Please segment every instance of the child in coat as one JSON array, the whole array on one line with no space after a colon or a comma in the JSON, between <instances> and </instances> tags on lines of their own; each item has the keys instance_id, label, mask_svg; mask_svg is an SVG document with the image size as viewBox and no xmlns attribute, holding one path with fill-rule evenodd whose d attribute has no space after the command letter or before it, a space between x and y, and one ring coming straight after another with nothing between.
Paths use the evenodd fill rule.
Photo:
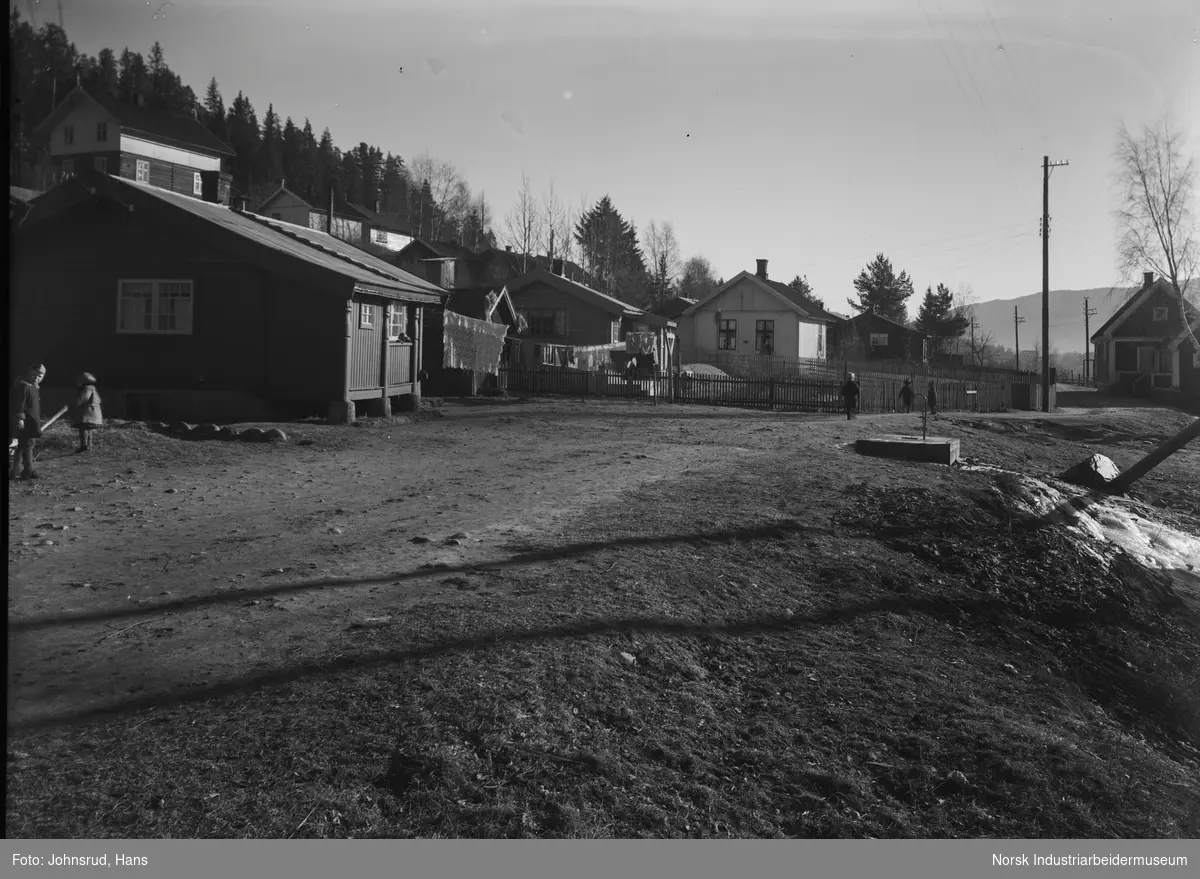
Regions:
<instances>
[{"instance_id":1,"label":"child in coat","mask_svg":"<svg viewBox=\"0 0 1200 879\"><path fill-rule=\"evenodd\" d=\"M103 421L100 397L96 389L96 378L89 373L84 372L77 379L77 392L73 406L75 425L78 431L80 444L77 453L87 452L91 447L93 431L103 426Z\"/></svg>"}]
</instances>

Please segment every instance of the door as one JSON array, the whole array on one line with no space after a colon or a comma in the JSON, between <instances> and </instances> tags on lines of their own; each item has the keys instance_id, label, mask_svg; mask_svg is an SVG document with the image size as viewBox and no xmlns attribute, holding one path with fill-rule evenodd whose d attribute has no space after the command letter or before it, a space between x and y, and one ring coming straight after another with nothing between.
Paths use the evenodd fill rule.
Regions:
<instances>
[{"instance_id":1,"label":"door","mask_svg":"<svg viewBox=\"0 0 1200 879\"><path fill-rule=\"evenodd\" d=\"M1139 347L1137 350L1137 372L1141 375L1157 373L1157 350L1152 347Z\"/></svg>"}]
</instances>

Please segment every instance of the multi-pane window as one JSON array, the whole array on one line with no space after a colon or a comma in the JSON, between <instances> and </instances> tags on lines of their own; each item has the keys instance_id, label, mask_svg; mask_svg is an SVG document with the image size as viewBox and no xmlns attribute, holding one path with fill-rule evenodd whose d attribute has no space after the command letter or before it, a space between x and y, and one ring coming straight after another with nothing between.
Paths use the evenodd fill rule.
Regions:
<instances>
[{"instance_id":1,"label":"multi-pane window","mask_svg":"<svg viewBox=\"0 0 1200 879\"><path fill-rule=\"evenodd\" d=\"M388 330L387 334L389 340L393 341L398 340L405 335L407 323L407 317L408 307L401 305L390 305L388 311L388 317L387 322Z\"/></svg>"},{"instance_id":2,"label":"multi-pane window","mask_svg":"<svg viewBox=\"0 0 1200 879\"><path fill-rule=\"evenodd\" d=\"M825 339L826 331L824 326L820 326L818 329L817 342L817 354L818 358L823 358L825 355Z\"/></svg>"},{"instance_id":3,"label":"multi-pane window","mask_svg":"<svg viewBox=\"0 0 1200 879\"><path fill-rule=\"evenodd\" d=\"M763 354L773 354L774 346L774 320L756 320L755 347L756 352Z\"/></svg>"},{"instance_id":4,"label":"multi-pane window","mask_svg":"<svg viewBox=\"0 0 1200 879\"><path fill-rule=\"evenodd\" d=\"M74 136L75 130L73 124L68 124L63 127L64 139L64 143L69 145L74 143Z\"/></svg>"},{"instance_id":5,"label":"multi-pane window","mask_svg":"<svg viewBox=\"0 0 1200 879\"><path fill-rule=\"evenodd\" d=\"M197 196L202 196L203 190L202 176L200 172L194 172L193 185L193 194Z\"/></svg>"},{"instance_id":6,"label":"multi-pane window","mask_svg":"<svg viewBox=\"0 0 1200 879\"><path fill-rule=\"evenodd\" d=\"M615 320L611 322L611 341L614 345L620 342L620 320Z\"/></svg>"},{"instance_id":7,"label":"multi-pane window","mask_svg":"<svg viewBox=\"0 0 1200 879\"><path fill-rule=\"evenodd\" d=\"M737 320L721 320L719 325L718 346L718 350L736 350Z\"/></svg>"},{"instance_id":8,"label":"multi-pane window","mask_svg":"<svg viewBox=\"0 0 1200 879\"><path fill-rule=\"evenodd\" d=\"M103 142L107 141L107 122L98 122L96 128L96 140L99 142Z\"/></svg>"},{"instance_id":9,"label":"multi-pane window","mask_svg":"<svg viewBox=\"0 0 1200 879\"><path fill-rule=\"evenodd\" d=\"M94 162L94 169L101 174L107 174L107 158L102 156L100 157L95 157Z\"/></svg>"},{"instance_id":10,"label":"multi-pane window","mask_svg":"<svg viewBox=\"0 0 1200 879\"><path fill-rule=\"evenodd\" d=\"M374 328L374 307L372 304L360 304L360 317L359 328Z\"/></svg>"},{"instance_id":11,"label":"multi-pane window","mask_svg":"<svg viewBox=\"0 0 1200 879\"><path fill-rule=\"evenodd\" d=\"M567 321L567 311L559 309L530 309L526 313L531 336L551 336L566 337L568 332Z\"/></svg>"},{"instance_id":12,"label":"multi-pane window","mask_svg":"<svg viewBox=\"0 0 1200 879\"><path fill-rule=\"evenodd\" d=\"M871 347L887 347L888 345L889 334L885 333L871 333L869 338Z\"/></svg>"},{"instance_id":13,"label":"multi-pane window","mask_svg":"<svg viewBox=\"0 0 1200 879\"><path fill-rule=\"evenodd\" d=\"M117 332L125 333L191 334L193 329L193 283L189 280L119 280Z\"/></svg>"},{"instance_id":14,"label":"multi-pane window","mask_svg":"<svg viewBox=\"0 0 1200 879\"><path fill-rule=\"evenodd\" d=\"M149 183L149 161L145 160L136 160L136 165L135 178L137 182Z\"/></svg>"}]
</instances>

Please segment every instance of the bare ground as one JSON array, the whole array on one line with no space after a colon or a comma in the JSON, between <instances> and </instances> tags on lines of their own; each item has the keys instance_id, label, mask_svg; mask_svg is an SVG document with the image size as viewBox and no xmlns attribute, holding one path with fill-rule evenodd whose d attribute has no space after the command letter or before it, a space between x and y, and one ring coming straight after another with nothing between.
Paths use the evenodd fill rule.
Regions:
<instances>
[{"instance_id":1,"label":"bare ground","mask_svg":"<svg viewBox=\"0 0 1200 879\"><path fill-rule=\"evenodd\" d=\"M1054 528L1012 528L985 473L859 457L846 444L867 433L919 431L916 416L867 416L853 420L648 404L541 402L446 406L446 417L419 424L291 425L287 444L177 440L130 424L106 430L96 451L72 456L68 432L51 434L39 463L46 479L10 486L8 833L10 837L290 836L1196 836L1200 827L1200 640L1194 608L1165 598L1161 580L1129 564L1108 571ZM1054 474L1097 450L1126 468L1187 418L1165 408L943 416L931 432L962 438L964 455L1032 475ZM1200 532L1200 449L1185 448L1138 484L1137 501L1178 527Z\"/></svg>"}]
</instances>

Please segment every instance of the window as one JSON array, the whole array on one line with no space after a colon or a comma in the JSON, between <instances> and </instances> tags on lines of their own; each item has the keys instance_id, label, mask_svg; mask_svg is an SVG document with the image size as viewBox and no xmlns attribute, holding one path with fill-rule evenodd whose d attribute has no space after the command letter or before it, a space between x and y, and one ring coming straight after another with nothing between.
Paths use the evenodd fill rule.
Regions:
<instances>
[{"instance_id":1,"label":"window","mask_svg":"<svg viewBox=\"0 0 1200 879\"><path fill-rule=\"evenodd\" d=\"M193 283L189 280L120 280L119 284L117 333L191 334L193 330Z\"/></svg>"},{"instance_id":2,"label":"window","mask_svg":"<svg viewBox=\"0 0 1200 879\"><path fill-rule=\"evenodd\" d=\"M870 345L873 347L886 347L888 344L888 334L884 333L870 333Z\"/></svg>"},{"instance_id":3,"label":"window","mask_svg":"<svg viewBox=\"0 0 1200 879\"><path fill-rule=\"evenodd\" d=\"M65 125L63 130L64 136L64 143L69 145L74 143L74 125L72 124Z\"/></svg>"},{"instance_id":4,"label":"window","mask_svg":"<svg viewBox=\"0 0 1200 879\"><path fill-rule=\"evenodd\" d=\"M541 348L541 361L542 365L558 365L559 361L557 355L559 349L551 345L543 345Z\"/></svg>"},{"instance_id":5,"label":"window","mask_svg":"<svg viewBox=\"0 0 1200 879\"><path fill-rule=\"evenodd\" d=\"M530 329L530 334L534 336L553 336L566 337L568 333L567 311L559 309L532 309L527 312L527 318Z\"/></svg>"},{"instance_id":6,"label":"window","mask_svg":"<svg viewBox=\"0 0 1200 879\"><path fill-rule=\"evenodd\" d=\"M774 348L773 344L774 328L774 324L773 320L756 320L755 350L760 353L769 355L773 353Z\"/></svg>"},{"instance_id":7,"label":"window","mask_svg":"<svg viewBox=\"0 0 1200 879\"><path fill-rule=\"evenodd\" d=\"M372 242L378 245L385 246L389 243L388 234L386 230L378 229L371 229L371 238Z\"/></svg>"},{"instance_id":8,"label":"window","mask_svg":"<svg viewBox=\"0 0 1200 879\"><path fill-rule=\"evenodd\" d=\"M94 169L101 174L107 174L107 157L96 157L94 160Z\"/></svg>"},{"instance_id":9,"label":"window","mask_svg":"<svg viewBox=\"0 0 1200 879\"><path fill-rule=\"evenodd\" d=\"M74 174L74 163L73 159L62 159L61 169L63 176L70 176Z\"/></svg>"},{"instance_id":10,"label":"window","mask_svg":"<svg viewBox=\"0 0 1200 879\"><path fill-rule=\"evenodd\" d=\"M203 187L202 176L200 172L194 172L193 185L193 194L197 196L202 196L203 192Z\"/></svg>"},{"instance_id":11,"label":"window","mask_svg":"<svg viewBox=\"0 0 1200 879\"><path fill-rule=\"evenodd\" d=\"M360 317L359 328L374 328L374 305L368 304L360 304Z\"/></svg>"},{"instance_id":12,"label":"window","mask_svg":"<svg viewBox=\"0 0 1200 879\"><path fill-rule=\"evenodd\" d=\"M721 320L719 326L718 350L736 350L737 320Z\"/></svg>"},{"instance_id":13,"label":"window","mask_svg":"<svg viewBox=\"0 0 1200 879\"><path fill-rule=\"evenodd\" d=\"M137 182L149 183L149 162L145 160L136 160L136 167L135 178Z\"/></svg>"},{"instance_id":14,"label":"window","mask_svg":"<svg viewBox=\"0 0 1200 879\"><path fill-rule=\"evenodd\" d=\"M817 345L817 354L818 358L823 358L825 355L825 341L826 329L823 325L818 328Z\"/></svg>"},{"instance_id":15,"label":"window","mask_svg":"<svg viewBox=\"0 0 1200 879\"><path fill-rule=\"evenodd\" d=\"M107 122L98 122L96 128L96 138L97 142L103 142L107 141Z\"/></svg>"},{"instance_id":16,"label":"window","mask_svg":"<svg viewBox=\"0 0 1200 879\"><path fill-rule=\"evenodd\" d=\"M1159 322L1168 320L1168 307L1154 307L1152 319L1156 322Z\"/></svg>"},{"instance_id":17,"label":"window","mask_svg":"<svg viewBox=\"0 0 1200 879\"><path fill-rule=\"evenodd\" d=\"M408 306L399 305L391 305L388 309L387 325L388 329L387 333L389 341L395 341L406 335L407 319Z\"/></svg>"},{"instance_id":18,"label":"window","mask_svg":"<svg viewBox=\"0 0 1200 879\"><path fill-rule=\"evenodd\" d=\"M620 320L616 320L611 322L611 343L616 344L620 342Z\"/></svg>"}]
</instances>

